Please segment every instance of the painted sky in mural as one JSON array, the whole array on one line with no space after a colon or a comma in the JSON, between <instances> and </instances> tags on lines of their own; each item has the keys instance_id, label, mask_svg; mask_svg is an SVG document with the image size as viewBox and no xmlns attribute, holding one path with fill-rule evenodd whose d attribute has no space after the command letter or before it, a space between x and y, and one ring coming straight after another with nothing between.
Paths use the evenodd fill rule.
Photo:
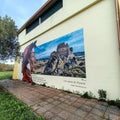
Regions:
<instances>
[{"instance_id":1,"label":"painted sky in mural","mask_svg":"<svg viewBox=\"0 0 120 120\"><path fill-rule=\"evenodd\" d=\"M74 51L74 53L80 51L80 52L84 52L84 42L83 29L81 29L76 31L75 31L69 34L63 36L54 40L43 44L35 48L35 53L36 59L48 58L50 57L50 53L56 50L57 49L57 45L64 42L67 43L68 43L69 46L73 47Z\"/></svg>"},{"instance_id":2,"label":"painted sky in mural","mask_svg":"<svg viewBox=\"0 0 120 120\"><path fill-rule=\"evenodd\" d=\"M43 44L36 47L34 50L35 55L37 63L36 61L36 63L35 72L33 73L39 74L52 75L61 76L78 77L85 78L86 76L85 62L84 47L84 36L83 29L80 29L65 35L56 39Z\"/></svg>"}]
</instances>

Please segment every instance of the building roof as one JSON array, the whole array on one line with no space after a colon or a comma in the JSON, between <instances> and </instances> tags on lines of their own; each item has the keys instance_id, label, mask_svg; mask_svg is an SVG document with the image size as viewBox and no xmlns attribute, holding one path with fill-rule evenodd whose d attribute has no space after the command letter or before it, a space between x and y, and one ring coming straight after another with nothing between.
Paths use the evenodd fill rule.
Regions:
<instances>
[{"instance_id":1,"label":"building roof","mask_svg":"<svg viewBox=\"0 0 120 120\"><path fill-rule=\"evenodd\" d=\"M34 14L33 15L23 26L19 29L17 33L19 34L20 33L29 25L39 17L40 17L40 15L48 9L51 7L49 6L51 6L58 0L48 0L38 11Z\"/></svg>"},{"instance_id":2,"label":"building roof","mask_svg":"<svg viewBox=\"0 0 120 120\"><path fill-rule=\"evenodd\" d=\"M30 18L18 31L17 33L19 34L20 33L29 25L38 18L41 17L39 16L43 14L41 13L43 13L51 7L57 0L47 0L47 1L36 13L35 11L35 15L34 13L32 17L30 17ZM120 0L118 0L119 9L118 7L119 11L118 9L119 13L119 18L120 16Z\"/></svg>"}]
</instances>

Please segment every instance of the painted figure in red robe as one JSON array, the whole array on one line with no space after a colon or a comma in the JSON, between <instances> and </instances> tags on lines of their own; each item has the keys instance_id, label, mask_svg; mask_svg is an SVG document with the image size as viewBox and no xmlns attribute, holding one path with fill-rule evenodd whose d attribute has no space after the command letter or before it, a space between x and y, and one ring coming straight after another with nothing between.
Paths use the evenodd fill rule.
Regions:
<instances>
[{"instance_id":1,"label":"painted figure in red robe","mask_svg":"<svg viewBox=\"0 0 120 120\"><path fill-rule=\"evenodd\" d=\"M23 55L22 70L23 76L22 80L26 82L33 83L31 73L34 72L35 65L36 61L34 53L34 48L36 47L35 43L36 45L36 40L35 42L30 44L30 45L25 48Z\"/></svg>"}]
</instances>

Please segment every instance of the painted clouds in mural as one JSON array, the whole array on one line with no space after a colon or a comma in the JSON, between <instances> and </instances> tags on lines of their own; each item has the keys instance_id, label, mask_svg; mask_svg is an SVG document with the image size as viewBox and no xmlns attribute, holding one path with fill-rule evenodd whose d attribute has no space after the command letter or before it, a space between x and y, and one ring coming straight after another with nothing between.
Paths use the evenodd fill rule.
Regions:
<instances>
[{"instance_id":1,"label":"painted clouds in mural","mask_svg":"<svg viewBox=\"0 0 120 120\"><path fill-rule=\"evenodd\" d=\"M84 40L83 29L79 29L81 30L78 30L68 34L56 39L38 46L36 47L34 52L35 52L36 61L35 74L55 75L60 76L65 76L76 77L85 78L86 76L85 63L84 44Z\"/></svg>"}]
</instances>

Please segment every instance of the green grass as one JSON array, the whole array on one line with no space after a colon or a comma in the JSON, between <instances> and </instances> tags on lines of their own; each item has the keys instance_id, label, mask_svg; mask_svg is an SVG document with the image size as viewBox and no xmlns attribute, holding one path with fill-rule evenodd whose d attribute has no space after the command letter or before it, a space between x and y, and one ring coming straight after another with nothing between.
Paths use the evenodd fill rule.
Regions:
<instances>
[{"instance_id":1,"label":"green grass","mask_svg":"<svg viewBox=\"0 0 120 120\"><path fill-rule=\"evenodd\" d=\"M12 77L13 71L6 71L4 72L0 72L0 80L7 79L11 79Z\"/></svg>"},{"instance_id":2,"label":"green grass","mask_svg":"<svg viewBox=\"0 0 120 120\"><path fill-rule=\"evenodd\" d=\"M20 101L15 97L9 93L3 90L2 89L0 86L0 120L44 120L43 117L39 116L39 117L34 114L27 105L26 105Z\"/></svg>"}]
</instances>

